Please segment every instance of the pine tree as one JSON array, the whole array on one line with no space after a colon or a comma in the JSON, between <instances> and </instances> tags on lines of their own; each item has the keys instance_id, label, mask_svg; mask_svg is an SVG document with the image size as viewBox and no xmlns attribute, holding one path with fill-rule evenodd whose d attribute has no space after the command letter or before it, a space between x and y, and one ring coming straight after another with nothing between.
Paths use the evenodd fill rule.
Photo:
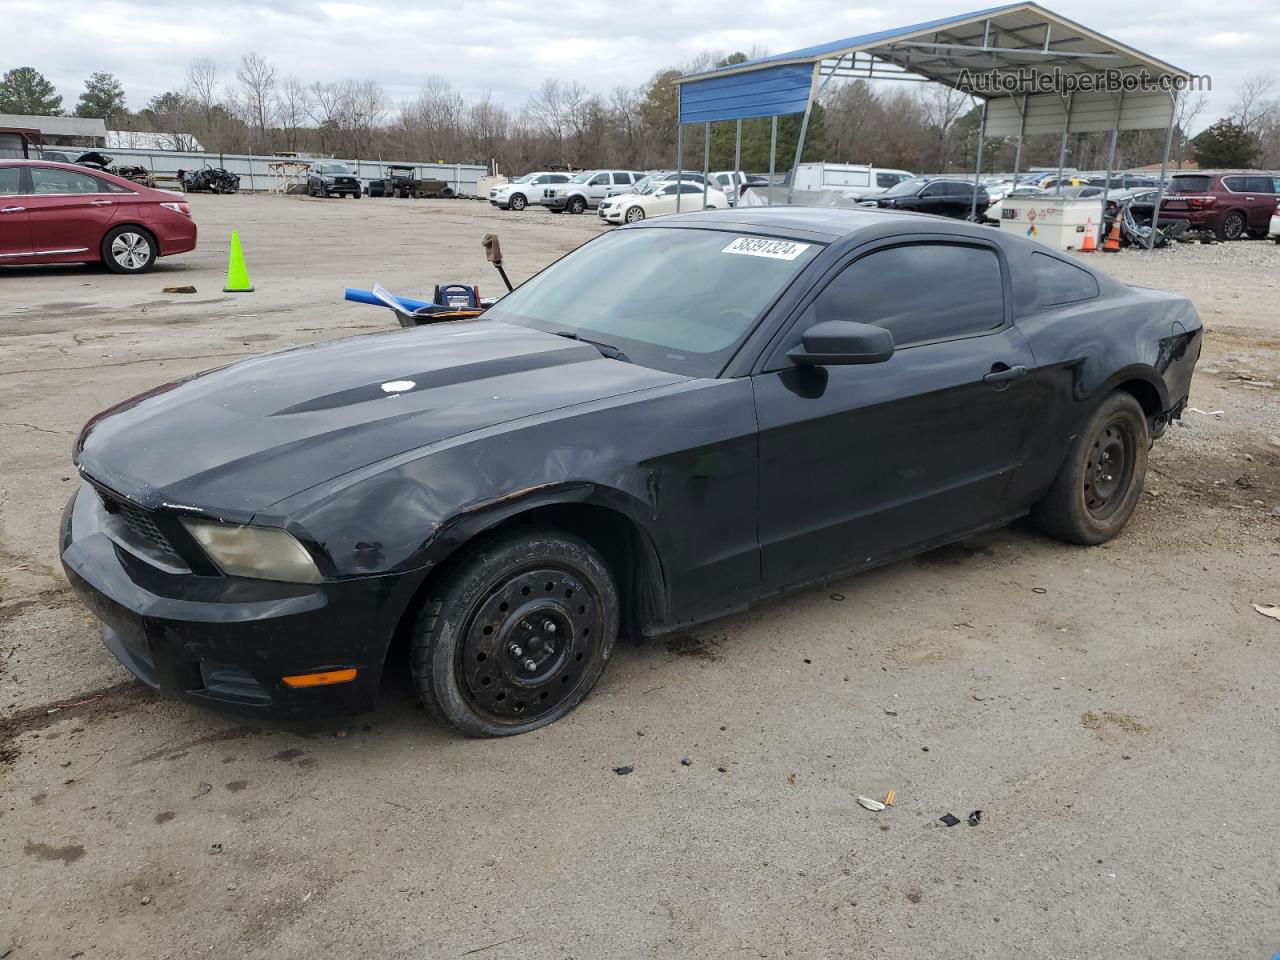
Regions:
<instances>
[{"instance_id":1,"label":"pine tree","mask_svg":"<svg viewBox=\"0 0 1280 960\"><path fill-rule=\"evenodd\" d=\"M48 80L32 67L17 67L6 72L0 82L0 113L27 115L57 116L62 114L62 98Z\"/></svg>"}]
</instances>

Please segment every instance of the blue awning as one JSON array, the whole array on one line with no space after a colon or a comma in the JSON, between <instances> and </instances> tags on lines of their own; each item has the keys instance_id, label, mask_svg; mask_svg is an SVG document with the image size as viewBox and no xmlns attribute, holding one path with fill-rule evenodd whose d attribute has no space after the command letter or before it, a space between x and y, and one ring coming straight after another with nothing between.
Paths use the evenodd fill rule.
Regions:
<instances>
[{"instance_id":1,"label":"blue awning","mask_svg":"<svg viewBox=\"0 0 1280 960\"><path fill-rule=\"evenodd\" d=\"M814 71L811 63L781 65L746 73L739 73L682 84L680 88L680 123L689 124L803 113L807 105Z\"/></svg>"},{"instance_id":2,"label":"blue awning","mask_svg":"<svg viewBox=\"0 0 1280 960\"><path fill-rule=\"evenodd\" d=\"M1187 72L1151 57L1027 0L824 43L680 77L680 123L691 124L801 113L806 109L815 72L825 77L928 80L953 85L964 75L1037 73L1094 74L1113 69L1133 72L1141 68L1154 77L1188 77ZM974 97L1002 104L1010 99L1005 89L965 89ZM1060 92L1033 92L1022 97L1024 109L1031 100L1037 109L1044 103L1061 102ZM1163 90L1141 95L1159 105L1162 119L1169 113L1169 96ZM1140 129L1124 121L1120 129ZM1157 124L1153 118L1134 122Z\"/></svg>"}]
</instances>

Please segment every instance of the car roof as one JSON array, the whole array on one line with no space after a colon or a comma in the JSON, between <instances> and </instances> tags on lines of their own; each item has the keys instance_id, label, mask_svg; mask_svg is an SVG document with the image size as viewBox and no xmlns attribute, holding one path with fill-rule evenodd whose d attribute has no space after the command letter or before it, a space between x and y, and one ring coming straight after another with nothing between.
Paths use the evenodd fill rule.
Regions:
<instances>
[{"instance_id":1,"label":"car roof","mask_svg":"<svg viewBox=\"0 0 1280 960\"><path fill-rule=\"evenodd\" d=\"M647 229L680 224L713 226L727 230L745 229L788 238L829 242L871 229L884 227L891 220L900 220L904 231L960 233L986 239L999 239L997 229L957 220L912 212L866 207L848 208L795 206L739 207L727 210L700 211L638 222L623 229Z\"/></svg>"}]
</instances>

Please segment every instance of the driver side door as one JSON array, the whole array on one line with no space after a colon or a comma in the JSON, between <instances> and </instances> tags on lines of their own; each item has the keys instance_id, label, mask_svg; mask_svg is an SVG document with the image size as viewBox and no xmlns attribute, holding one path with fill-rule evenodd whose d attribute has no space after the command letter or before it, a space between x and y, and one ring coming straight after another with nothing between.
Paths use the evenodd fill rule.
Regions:
<instances>
[{"instance_id":1,"label":"driver side door","mask_svg":"<svg viewBox=\"0 0 1280 960\"><path fill-rule=\"evenodd\" d=\"M1018 512L1001 499L1022 458L1034 394L1025 375L1034 363L1025 339L1011 322L1007 266L997 246L974 241L955 242L935 236L915 242L896 241L878 246L842 264L801 310L798 320L753 378L759 428L760 485L759 532L765 590L783 589L880 562L1000 521ZM893 333L896 351L884 362L850 365L798 366L787 356L809 325L828 320L846 320L883 326Z\"/></svg>"}]
</instances>

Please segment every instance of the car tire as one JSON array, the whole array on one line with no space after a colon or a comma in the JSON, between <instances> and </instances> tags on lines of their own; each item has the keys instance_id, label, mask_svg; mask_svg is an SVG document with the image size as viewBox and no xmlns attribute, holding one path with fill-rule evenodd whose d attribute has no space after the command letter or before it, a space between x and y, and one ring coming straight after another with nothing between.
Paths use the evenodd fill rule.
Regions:
<instances>
[{"instance_id":1,"label":"car tire","mask_svg":"<svg viewBox=\"0 0 1280 960\"><path fill-rule=\"evenodd\" d=\"M1031 520L1041 531L1066 542L1085 545L1101 544L1115 537L1127 523L1141 496L1151 441L1148 420L1136 398L1128 392L1118 391L1104 399L1072 442L1062 466L1045 496L1032 507Z\"/></svg>"},{"instance_id":2,"label":"car tire","mask_svg":"<svg viewBox=\"0 0 1280 960\"><path fill-rule=\"evenodd\" d=\"M413 678L423 704L430 716L472 737L510 736L546 726L570 712L584 699L602 674L617 639L620 603L611 571L597 552L582 540L553 529L536 529L489 538L470 548L428 592L411 637Z\"/></svg>"},{"instance_id":3,"label":"car tire","mask_svg":"<svg viewBox=\"0 0 1280 960\"><path fill-rule=\"evenodd\" d=\"M149 271L153 266L158 255L157 242L149 231L135 225L123 225L107 231L100 245L101 260L111 272L125 274L137 274Z\"/></svg>"},{"instance_id":4,"label":"car tire","mask_svg":"<svg viewBox=\"0 0 1280 960\"><path fill-rule=\"evenodd\" d=\"M574 196L568 201L567 208L568 212L576 215L580 215L586 210L587 204L584 198L580 196Z\"/></svg>"},{"instance_id":5,"label":"car tire","mask_svg":"<svg viewBox=\"0 0 1280 960\"><path fill-rule=\"evenodd\" d=\"M1266 239L1269 235L1269 228L1250 228L1247 232L1250 239L1259 240Z\"/></svg>"},{"instance_id":6,"label":"car tire","mask_svg":"<svg viewBox=\"0 0 1280 960\"><path fill-rule=\"evenodd\" d=\"M636 205L628 208L625 212L623 217L624 223L634 223L645 219L645 212L642 207Z\"/></svg>"},{"instance_id":7,"label":"car tire","mask_svg":"<svg viewBox=\"0 0 1280 960\"><path fill-rule=\"evenodd\" d=\"M519 212L524 210L527 206L527 199L522 194L516 193L510 197L508 205L509 209Z\"/></svg>"},{"instance_id":8,"label":"car tire","mask_svg":"<svg viewBox=\"0 0 1280 960\"><path fill-rule=\"evenodd\" d=\"M1246 219L1243 213L1239 211L1231 211L1225 215L1216 232L1217 238L1222 241L1239 240L1245 231Z\"/></svg>"}]
</instances>

